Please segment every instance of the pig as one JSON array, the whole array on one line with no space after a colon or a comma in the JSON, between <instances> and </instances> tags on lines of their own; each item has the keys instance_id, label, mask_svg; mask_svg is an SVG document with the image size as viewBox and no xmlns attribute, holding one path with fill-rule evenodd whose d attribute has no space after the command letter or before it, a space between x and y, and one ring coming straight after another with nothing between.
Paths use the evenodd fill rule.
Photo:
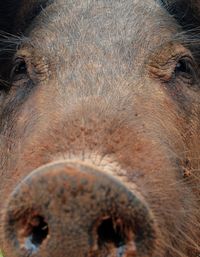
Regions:
<instances>
[{"instance_id":1,"label":"pig","mask_svg":"<svg viewBox=\"0 0 200 257\"><path fill-rule=\"evenodd\" d=\"M0 172L0 247L5 257L200 257L200 75L199 71L200 59L200 0L194 0L50 0L0 0Z\"/></svg>"}]
</instances>

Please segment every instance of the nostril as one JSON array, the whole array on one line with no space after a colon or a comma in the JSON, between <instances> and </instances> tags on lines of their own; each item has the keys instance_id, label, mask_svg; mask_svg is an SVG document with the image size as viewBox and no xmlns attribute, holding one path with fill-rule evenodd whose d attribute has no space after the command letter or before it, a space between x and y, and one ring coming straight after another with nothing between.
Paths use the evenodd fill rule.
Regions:
<instances>
[{"instance_id":1,"label":"nostril","mask_svg":"<svg viewBox=\"0 0 200 257\"><path fill-rule=\"evenodd\" d=\"M99 226L98 229L98 242L99 246L106 243L112 243L117 247L119 247L125 245L125 236L123 230L123 223L121 219L115 220L115 222L112 218L108 218L104 220L103 220Z\"/></svg>"},{"instance_id":2,"label":"nostril","mask_svg":"<svg viewBox=\"0 0 200 257\"><path fill-rule=\"evenodd\" d=\"M29 236L31 243L35 245L37 247L39 247L45 239L47 237L48 233L48 226L46 222L45 222L43 217L39 216L32 218L30 225L31 227L30 235Z\"/></svg>"},{"instance_id":3,"label":"nostril","mask_svg":"<svg viewBox=\"0 0 200 257\"><path fill-rule=\"evenodd\" d=\"M110 217L107 218L102 220L99 225L97 230L98 238L98 249L103 252L107 251L108 256L113 256L113 251L115 252L115 256L120 257L125 256L129 257L133 257L136 256L136 247L134 239L134 235L131 229L125 224L121 218L118 218L114 219Z\"/></svg>"},{"instance_id":4,"label":"nostril","mask_svg":"<svg viewBox=\"0 0 200 257\"><path fill-rule=\"evenodd\" d=\"M49 230L48 225L45 221L45 219L41 216L37 215L37 216L28 217L27 219L22 222L21 223L21 224L18 231L19 239L20 243L22 248L24 248L28 251L32 253L33 252L37 252L37 251L47 237L49 233Z\"/></svg>"}]
</instances>

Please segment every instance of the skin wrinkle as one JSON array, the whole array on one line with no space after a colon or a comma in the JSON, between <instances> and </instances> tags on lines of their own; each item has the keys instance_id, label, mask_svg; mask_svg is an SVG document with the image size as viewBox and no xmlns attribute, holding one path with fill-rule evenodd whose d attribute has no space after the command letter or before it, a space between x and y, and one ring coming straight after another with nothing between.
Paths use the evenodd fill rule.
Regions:
<instances>
[{"instance_id":1,"label":"skin wrinkle","mask_svg":"<svg viewBox=\"0 0 200 257\"><path fill-rule=\"evenodd\" d=\"M16 101L14 89L9 92L10 96L4 104L0 137L2 146L0 152L1 163L3 172L0 183L1 193L8 196L18 182L35 169L44 164L57 160L57 155L61 159L89 161L106 172L110 172L127 185L132 184L133 191L137 190L153 212L158 226L158 237L156 243L155 257L196 257L199 243L198 234L193 231L199 223L199 206L192 189L182 180L187 158L191 164L190 170L199 170L199 139L195 132L199 131L199 94L180 83L180 95L177 94L177 88L163 83L150 76L149 58L160 67L157 60L161 57L156 50L168 46L170 42L177 43L177 35L181 34L180 29L158 5L149 0L147 4L140 1L104 1L65 1L59 0L42 11L25 34L28 45L22 47L25 56L31 53L33 65L37 63L37 56L41 55L45 58L38 61L38 81L29 92L25 91L21 101ZM15 87L17 93L24 90L24 86ZM165 53L162 60L167 63L169 56ZM198 179L194 187L198 189ZM0 200L1 210L4 204ZM40 79L41 72L45 79ZM192 159L195 155L196 163Z\"/></svg>"}]
</instances>

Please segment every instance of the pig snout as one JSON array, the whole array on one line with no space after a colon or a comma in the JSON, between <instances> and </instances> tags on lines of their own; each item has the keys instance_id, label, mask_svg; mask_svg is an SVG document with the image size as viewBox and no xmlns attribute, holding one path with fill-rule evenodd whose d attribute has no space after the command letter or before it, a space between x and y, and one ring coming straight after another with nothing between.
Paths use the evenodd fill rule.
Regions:
<instances>
[{"instance_id":1,"label":"pig snout","mask_svg":"<svg viewBox=\"0 0 200 257\"><path fill-rule=\"evenodd\" d=\"M9 252L8 257L29 256L41 257L50 256L68 256L72 257L91 256L114 256L118 257L147 256L152 256L154 250L156 227L154 220L150 211L146 205L137 195L116 179L102 172L94 167L88 166L82 163L64 162L54 163L41 167L34 171L19 184L9 198L4 216L3 224L4 238Z\"/></svg>"}]
</instances>

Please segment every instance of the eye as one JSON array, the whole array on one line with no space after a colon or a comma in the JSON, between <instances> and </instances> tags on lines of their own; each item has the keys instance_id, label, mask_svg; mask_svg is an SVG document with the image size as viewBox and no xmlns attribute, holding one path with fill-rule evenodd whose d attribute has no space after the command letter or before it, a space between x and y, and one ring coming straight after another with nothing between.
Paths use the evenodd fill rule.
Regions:
<instances>
[{"instance_id":1,"label":"eye","mask_svg":"<svg viewBox=\"0 0 200 257\"><path fill-rule=\"evenodd\" d=\"M17 58L15 61L14 66L11 72L11 80L14 81L18 80L22 78L26 75L27 75L27 66L25 60L22 58Z\"/></svg>"},{"instance_id":2,"label":"eye","mask_svg":"<svg viewBox=\"0 0 200 257\"><path fill-rule=\"evenodd\" d=\"M174 72L175 78L179 78L186 79L188 83L189 82L193 83L195 78L195 66L191 58L186 57L182 57L177 63Z\"/></svg>"}]
</instances>

